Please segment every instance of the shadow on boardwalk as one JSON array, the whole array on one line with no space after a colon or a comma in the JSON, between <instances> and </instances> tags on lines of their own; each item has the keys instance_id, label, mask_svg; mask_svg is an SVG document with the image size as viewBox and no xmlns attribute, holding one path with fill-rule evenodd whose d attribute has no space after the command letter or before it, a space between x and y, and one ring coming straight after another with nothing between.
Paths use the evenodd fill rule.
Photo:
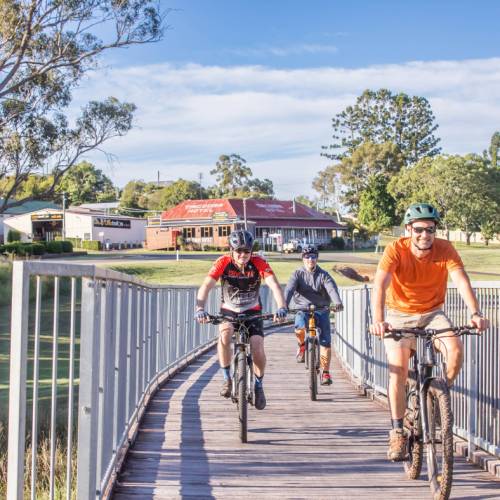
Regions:
<instances>
[{"instance_id":1,"label":"shadow on boardwalk","mask_svg":"<svg viewBox=\"0 0 500 500\"><path fill-rule=\"evenodd\" d=\"M249 414L249 443L242 444L238 441L236 408L231 402L217 396L221 381L214 351L206 355L165 385L154 398L143 421L135 444L131 449L115 490L114 499L230 498L307 499L378 498L391 499L395 498L428 499L430 495L424 471L421 479L411 482L404 477L401 465L388 462L385 457L389 418L386 410L367 399L356 394L339 367L335 365L333 386L321 389L319 401L313 402L308 399L304 367L294 362L295 339L289 333L277 332L266 337L268 364L264 383L268 400L268 407L261 413L252 408ZM452 498L500 498L500 482L457 457Z\"/></svg>"}]
</instances>

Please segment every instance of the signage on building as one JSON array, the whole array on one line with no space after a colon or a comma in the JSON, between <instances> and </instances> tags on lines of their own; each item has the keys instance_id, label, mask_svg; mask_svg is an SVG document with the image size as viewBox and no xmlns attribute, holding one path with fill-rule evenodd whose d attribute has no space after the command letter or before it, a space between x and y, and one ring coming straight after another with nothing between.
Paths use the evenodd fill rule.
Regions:
<instances>
[{"instance_id":1,"label":"signage on building","mask_svg":"<svg viewBox=\"0 0 500 500\"><path fill-rule=\"evenodd\" d=\"M31 216L31 220L34 221L47 221L62 220L64 216L60 213L43 213L41 214L32 214Z\"/></svg>"},{"instance_id":2,"label":"signage on building","mask_svg":"<svg viewBox=\"0 0 500 500\"><path fill-rule=\"evenodd\" d=\"M94 227L106 227L110 228L131 229L131 221L126 219L119 219L103 217L96 217L94 220Z\"/></svg>"},{"instance_id":3,"label":"signage on building","mask_svg":"<svg viewBox=\"0 0 500 500\"><path fill-rule=\"evenodd\" d=\"M214 212L212 215L212 219L215 220L226 220L228 217L228 213L223 211L219 212Z\"/></svg>"}]
</instances>

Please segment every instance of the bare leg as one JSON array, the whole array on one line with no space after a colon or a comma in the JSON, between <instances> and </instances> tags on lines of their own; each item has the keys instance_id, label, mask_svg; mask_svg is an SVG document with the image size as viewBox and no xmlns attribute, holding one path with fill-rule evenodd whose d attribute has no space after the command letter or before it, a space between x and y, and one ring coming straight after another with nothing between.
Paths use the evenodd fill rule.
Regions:
<instances>
[{"instance_id":1,"label":"bare leg","mask_svg":"<svg viewBox=\"0 0 500 500\"><path fill-rule=\"evenodd\" d=\"M322 370L324 370L329 371L331 362L331 347L327 347L321 346L320 349L320 366Z\"/></svg>"},{"instance_id":2,"label":"bare leg","mask_svg":"<svg viewBox=\"0 0 500 500\"><path fill-rule=\"evenodd\" d=\"M402 419L406 408L405 393L405 386L408 374L408 366L411 355L411 349L404 347L405 348L393 349L387 352L390 373L389 376L389 389L388 391L391 414L391 419Z\"/></svg>"},{"instance_id":3,"label":"bare leg","mask_svg":"<svg viewBox=\"0 0 500 500\"><path fill-rule=\"evenodd\" d=\"M257 335L253 335L250 339L250 343L253 360L254 374L261 378L264 374L266 363L266 357L264 349L264 338Z\"/></svg>"},{"instance_id":4,"label":"bare leg","mask_svg":"<svg viewBox=\"0 0 500 500\"><path fill-rule=\"evenodd\" d=\"M217 347L219 362L221 367L226 367L230 365L231 361L231 340L234 328L231 323L222 323L219 327L219 337Z\"/></svg>"},{"instance_id":5,"label":"bare leg","mask_svg":"<svg viewBox=\"0 0 500 500\"><path fill-rule=\"evenodd\" d=\"M450 337L442 338L448 334L444 333L440 339L435 341L435 348L440 351L446 362L446 373L448 385L451 386L459 373L463 363L463 344L460 338L456 337Z\"/></svg>"}]
</instances>

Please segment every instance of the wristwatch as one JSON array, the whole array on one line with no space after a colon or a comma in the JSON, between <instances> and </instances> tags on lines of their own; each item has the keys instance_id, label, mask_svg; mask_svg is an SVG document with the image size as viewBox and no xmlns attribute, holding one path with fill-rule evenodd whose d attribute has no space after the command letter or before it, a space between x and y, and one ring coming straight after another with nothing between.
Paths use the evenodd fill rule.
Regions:
<instances>
[{"instance_id":1,"label":"wristwatch","mask_svg":"<svg viewBox=\"0 0 500 500\"><path fill-rule=\"evenodd\" d=\"M479 310L476 311L471 314L471 319L475 316L480 318L484 318L483 313Z\"/></svg>"}]
</instances>

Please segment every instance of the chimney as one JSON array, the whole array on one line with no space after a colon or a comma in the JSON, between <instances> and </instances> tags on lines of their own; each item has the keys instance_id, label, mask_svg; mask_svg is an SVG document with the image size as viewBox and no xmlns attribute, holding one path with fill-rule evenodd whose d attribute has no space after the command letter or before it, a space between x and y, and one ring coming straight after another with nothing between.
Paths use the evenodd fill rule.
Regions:
<instances>
[{"instance_id":1,"label":"chimney","mask_svg":"<svg viewBox=\"0 0 500 500\"><path fill-rule=\"evenodd\" d=\"M295 198L293 198L292 205L293 214L294 213L296 213L296 205Z\"/></svg>"}]
</instances>

